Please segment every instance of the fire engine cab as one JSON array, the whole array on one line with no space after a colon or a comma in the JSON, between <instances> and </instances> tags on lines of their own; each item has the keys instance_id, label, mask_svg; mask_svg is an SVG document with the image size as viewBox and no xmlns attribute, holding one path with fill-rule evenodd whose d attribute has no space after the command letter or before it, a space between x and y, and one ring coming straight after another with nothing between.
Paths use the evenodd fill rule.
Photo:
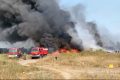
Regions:
<instances>
[{"instance_id":1,"label":"fire engine cab","mask_svg":"<svg viewBox=\"0 0 120 80\"><path fill-rule=\"evenodd\" d=\"M22 56L22 54L19 48L10 48L8 54L9 59L10 58L13 57L17 57L18 58Z\"/></svg>"},{"instance_id":2,"label":"fire engine cab","mask_svg":"<svg viewBox=\"0 0 120 80\"><path fill-rule=\"evenodd\" d=\"M42 57L48 54L48 48L40 47L34 47L36 48L32 48L31 53L30 53L32 58L34 58L39 57L37 58Z\"/></svg>"}]
</instances>

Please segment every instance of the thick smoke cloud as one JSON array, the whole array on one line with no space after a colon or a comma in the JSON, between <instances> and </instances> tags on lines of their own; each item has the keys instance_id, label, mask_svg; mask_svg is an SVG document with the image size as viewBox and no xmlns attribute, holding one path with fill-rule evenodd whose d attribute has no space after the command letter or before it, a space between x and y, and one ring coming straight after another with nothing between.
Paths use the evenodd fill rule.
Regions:
<instances>
[{"instance_id":1,"label":"thick smoke cloud","mask_svg":"<svg viewBox=\"0 0 120 80\"><path fill-rule=\"evenodd\" d=\"M25 44L25 46L22 44L27 43L30 41L32 43L31 47L36 45L38 41L41 44L39 45L43 45L47 47L53 47L56 49L65 47L68 48L75 48L82 49L82 43L77 44L76 41L70 41L72 40L72 36L68 33L67 32L68 28L74 28L74 23L70 21L70 16L69 12L67 12L59 8L59 6L56 0L1 0L0 3L0 41L9 42L9 43L18 47L22 47L17 45L23 45L23 47L27 47ZM76 35L78 34L76 33L75 33ZM28 46L30 46L29 43Z\"/></svg>"},{"instance_id":2,"label":"thick smoke cloud","mask_svg":"<svg viewBox=\"0 0 120 80\"><path fill-rule=\"evenodd\" d=\"M100 47L106 48L111 47L112 44L116 45L111 39L110 37L109 42L106 41L107 38L104 35L102 31L99 31L97 24L93 22L87 22L85 16L85 8L81 4L74 7L68 10L61 9L61 8L59 5L57 0L0 0L0 45L2 45L5 47L23 47L28 48L36 46L43 46L51 48L53 48L56 50L60 48L65 48L69 49L72 48L76 48L80 50L94 48L102 48Z\"/></svg>"}]
</instances>

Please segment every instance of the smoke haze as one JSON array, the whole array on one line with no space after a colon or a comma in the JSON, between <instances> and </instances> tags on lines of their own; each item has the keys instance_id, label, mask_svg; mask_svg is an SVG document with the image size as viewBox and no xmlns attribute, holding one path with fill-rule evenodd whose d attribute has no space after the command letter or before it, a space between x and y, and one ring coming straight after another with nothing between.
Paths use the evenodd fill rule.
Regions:
<instances>
[{"instance_id":1,"label":"smoke haze","mask_svg":"<svg viewBox=\"0 0 120 80\"><path fill-rule=\"evenodd\" d=\"M98 26L97 23L93 22L87 22L85 14L85 8L82 4L78 4L78 5L71 7L67 8L66 9L64 5L64 8L61 6L63 10L64 9L69 12L71 15L71 20L75 22L76 23L75 26L75 30L77 31L78 35L82 42L84 47L84 49L91 49L89 48L97 49L101 49L105 48L103 49L114 50L120 50L120 39L119 39L109 32L107 28Z\"/></svg>"}]
</instances>

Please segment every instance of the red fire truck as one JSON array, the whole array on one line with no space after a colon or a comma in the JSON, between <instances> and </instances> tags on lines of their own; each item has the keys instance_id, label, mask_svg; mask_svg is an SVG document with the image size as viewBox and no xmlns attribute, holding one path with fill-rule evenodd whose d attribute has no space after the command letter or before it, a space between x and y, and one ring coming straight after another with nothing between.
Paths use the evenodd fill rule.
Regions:
<instances>
[{"instance_id":1,"label":"red fire truck","mask_svg":"<svg viewBox=\"0 0 120 80\"><path fill-rule=\"evenodd\" d=\"M34 47L36 48L32 48L31 53L30 53L32 58L34 58L39 57L37 58L42 57L48 54L48 48L40 47Z\"/></svg>"},{"instance_id":2,"label":"red fire truck","mask_svg":"<svg viewBox=\"0 0 120 80\"><path fill-rule=\"evenodd\" d=\"M10 48L8 54L9 59L10 58L15 57L20 58L22 55L21 50L18 48Z\"/></svg>"}]
</instances>

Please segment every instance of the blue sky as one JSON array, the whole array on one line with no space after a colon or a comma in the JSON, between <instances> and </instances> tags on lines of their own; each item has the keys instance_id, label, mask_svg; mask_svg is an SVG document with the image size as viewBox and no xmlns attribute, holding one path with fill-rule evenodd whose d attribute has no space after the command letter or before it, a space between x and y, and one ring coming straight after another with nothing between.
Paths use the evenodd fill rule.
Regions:
<instances>
[{"instance_id":1,"label":"blue sky","mask_svg":"<svg viewBox=\"0 0 120 80\"><path fill-rule=\"evenodd\" d=\"M110 31L111 33L116 34L120 34L120 0L62 0L60 1L62 6L69 7L73 6L80 3L84 5L86 8L86 13L85 13L87 21L93 21L97 22L98 25L102 27L107 27Z\"/></svg>"}]
</instances>

